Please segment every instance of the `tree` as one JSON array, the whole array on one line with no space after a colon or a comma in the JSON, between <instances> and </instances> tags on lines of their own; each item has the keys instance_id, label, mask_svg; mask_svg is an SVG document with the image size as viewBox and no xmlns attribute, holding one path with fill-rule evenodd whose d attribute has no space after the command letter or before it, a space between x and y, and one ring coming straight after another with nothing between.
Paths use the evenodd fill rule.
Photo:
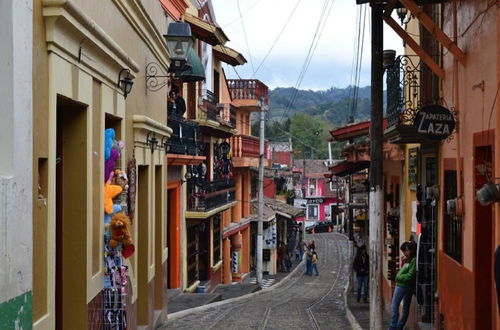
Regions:
<instances>
[{"instance_id":1,"label":"tree","mask_svg":"<svg viewBox=\"0 0 500 330\"><path fill-rule=\"evenodd\" d=\"M292 137L293 146L294 150L300 151L301 157L305 158L324 159L328 158L328 145L326 141L328 137L331 126L327 121L319 119L321 117L313 117L307 114L301 113L291 118L290 125L290 133Z\"/></svg>"}]
</instances>

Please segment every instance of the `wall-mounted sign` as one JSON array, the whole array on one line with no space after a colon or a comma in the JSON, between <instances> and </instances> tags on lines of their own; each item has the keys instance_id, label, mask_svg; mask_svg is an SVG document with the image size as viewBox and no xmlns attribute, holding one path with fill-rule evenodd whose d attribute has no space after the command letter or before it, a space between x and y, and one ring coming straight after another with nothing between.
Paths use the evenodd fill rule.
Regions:
<instances>
[{"instance_id":1,"label":"wall-mounted sign","mask_svg":"<svg viewBox=\"0 0 500 330\"><path fill-rule=\"evenodd\" d=\"M294 201L294 207L299 208L306 208L307 200L305 199L295 198Z\"/></svg>"},{"instance_id":2,"label":"wall-mounted sign","mask_svg":"<svg viewBox=\"0 0 500 330\"><path fill-rule=\"evenodd\" d=\"M324 199L322 198L314 198L312 199L307 199L307 204L322 204L324 203Z\"/></svg>"},{"instance_id":3,"label":"wall-mounted sign","mask_svg":"<svg viewBox=\"0 0 500 330\"><path fill-rule=\"evenodd\" d=\"M423 108L417 112L416 117L414 122L414 126L419 134L424 137L431 140L443 140L452 134L455 128L455 120L453 114L447 109L438 105L432 105Z\"/></svg>"}]
</instances>

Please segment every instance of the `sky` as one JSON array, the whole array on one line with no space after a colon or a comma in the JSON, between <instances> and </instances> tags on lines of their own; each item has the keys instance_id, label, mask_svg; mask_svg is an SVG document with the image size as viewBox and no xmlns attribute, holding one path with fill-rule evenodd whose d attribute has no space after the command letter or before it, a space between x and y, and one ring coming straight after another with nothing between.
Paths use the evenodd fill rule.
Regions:
<instances>
[{"instance_id":1,"label":"sky","mask_svg":"<svg viewBox=\"0 0 500 330\"><path fill-rule=\"evenodd\" d=\"M355 0L212 0L216 19L230 40L226 45L236 50L244 55L249 63L235 68L242 79L257 78L273 89L277 87L292 87L297 85L300 74L323 11L325 24L322 34L318 33L319 39L309 66L299 86L300 89L323 90L333 87L346 87L352 83L352 66L357 25L356 20L357 5ZM367 6L362 68L359 85L366 86L370 84L370 10ZM404 51L401 39L384 23L384 49L395 49L398 55ZM229 79L239 78L232 67L225 65L224 69ZM266 59L261 63L289 19L288 23ZM331 11L324 10L325 1L333 1ZM260 69L253 75L260 64ZM295 6L297 7L289 20ZM241 21L238 3L241 10ZM398 21L394 12L393 17Z\"/></svg>"}]
</instances>

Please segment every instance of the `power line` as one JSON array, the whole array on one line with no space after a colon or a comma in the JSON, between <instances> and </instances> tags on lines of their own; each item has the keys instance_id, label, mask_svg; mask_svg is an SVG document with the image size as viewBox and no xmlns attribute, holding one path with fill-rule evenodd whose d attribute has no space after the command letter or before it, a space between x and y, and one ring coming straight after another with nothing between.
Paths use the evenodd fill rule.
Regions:
<instances>
[{"instance_id":1,"label":"power line","mask_svg":"<svg viewBox=\"0 0 500 330\"><path fill-rule=\"evenodd\" d=\"M264 57L257 68L253 73L252 77L255 77L255 75L259 70L271 52L289 23L296 10L297 9L299 4L302 0L298 0L295 6L289 16L287 20L279 33L273 43L269 50Z\"/></svg>"},{"instance_id":2,"label":"power line","mask_svg":"<svg viewBox=\"0 0 500 330\"><path fill-rule=\"evenodd\" d=\"M250 57L250 62L252 67L252 71L255 71L251 54L248 42L248 40L244 23L241 12L240 3L239 5L239 0L237 0L237 5L240 16L242 28L244 33L244 37L246 42L247 50Z\"/></svg>"},{"instance_id":3,"label":"power line","mask_svg":"<svg viewBox=\"0 0 500 330\"><path fill-rule=\"evenodd\" d=\"M224 25L224 28L230 25L231 25L241 19L242 16L244 16L254 8L261 0L257 0L244 12L243 12L241 16L236 18L230 22Z\"/></svg>"},{"instance_id":4,"label":"power line","mask_svg":"<svg viewBox=\"0 0 500 330\"><path fill-rule=\"evenodd\" d=\"M325 0L319 20L312 40L305 60L301 71L297 80L297 82L292 92L292 96L285 110L282 115L281 120L285 117L285 112L287 115L291 108L298 94L299 88L301 84L309 66L311 60L313 56L318 43L331 11L334 1L335 0ZM327 10L329 4L330 8Z\"/></svg>"}]
</instances>

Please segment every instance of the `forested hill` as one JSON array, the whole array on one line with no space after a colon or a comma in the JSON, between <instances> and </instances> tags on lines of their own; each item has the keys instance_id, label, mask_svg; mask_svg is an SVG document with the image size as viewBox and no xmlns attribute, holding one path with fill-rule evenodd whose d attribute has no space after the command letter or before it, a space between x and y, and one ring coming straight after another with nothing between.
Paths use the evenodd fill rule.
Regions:
<instances>
[{"instance_id":1,"label":"forested hill","mask_svg":"<svg viewBox=\"0 0 500 330\"><path fill-rule=\"evenodd\" d=\"M276 88L269 92L270 114L271 119L281 119L284 113L288 119L299 113L306 113L312 116L318 116L329 121L334 126L342 125L346 123L350 115L351 102L349 101L353 94L353 87L349 86L345 88L331 88L327 90L316 91L308 90L298 90L297 94L290 110L286 111L293 94L297 90L294 88ZM357 113L355 117L356 121L368 119L370 115L370 86L358 88L358 96Z\"/></svg>"}]
</instances>

